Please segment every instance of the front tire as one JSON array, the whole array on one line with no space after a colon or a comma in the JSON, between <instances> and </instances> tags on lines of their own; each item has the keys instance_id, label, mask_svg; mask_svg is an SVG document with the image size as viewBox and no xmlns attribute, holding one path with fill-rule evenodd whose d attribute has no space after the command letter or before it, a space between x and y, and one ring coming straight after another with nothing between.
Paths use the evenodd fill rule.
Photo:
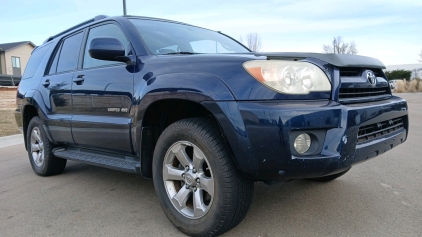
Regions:
<instances>
[{"instance_id":1,"label":"front tire","mask_svg":"<svg viewBox=\"0 0 422 237\"><path fill-rule=\"evenodd\" d=\"M41 120L37 116L32 118L28 126L27 133L27 148L30 162L33 170L37 175L42 176L48 176L57 174L61 173L64 169L66 165L67 160L65 159L55 157L52 151L53 145L49 140L42 124Z\"/></svg>"},{"instance_id":2,"label":"front tire","mask_svg":"<svg viewBox=\"0 0 422 237\"><path fill-rule=\"evenodd\" d=\"M227 144L221 135L218 127L211 119L199 118L191 118L178 121L166 128L158 139L153 158L153 179L156 192L163 210L167 217L180 231L191 236L214 236L224 233L239 224L246 214L251 204L253 193L253 182L246 178L236 167Z\"/></svg>"}]
</instances>

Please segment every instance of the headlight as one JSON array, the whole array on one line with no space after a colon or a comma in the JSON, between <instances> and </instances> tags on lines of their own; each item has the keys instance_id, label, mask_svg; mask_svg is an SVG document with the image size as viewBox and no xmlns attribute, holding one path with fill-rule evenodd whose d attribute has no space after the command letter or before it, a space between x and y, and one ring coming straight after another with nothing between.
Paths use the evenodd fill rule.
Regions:
<instances>
[{"instance_id":1,"label":"headlight","mask_svg":"<svg viewBox=\"0 0 422 237\"><path fill-rule=\"evenodd\" d=\"M311 92L320 92L331 91L331 85L325 73L319 68L311 63L294 61L272 60L255 60L246 62L243 65L246 70L257 80L268 87L280 93L293 94L307 94Z\"/></svg>"}]
</instances>

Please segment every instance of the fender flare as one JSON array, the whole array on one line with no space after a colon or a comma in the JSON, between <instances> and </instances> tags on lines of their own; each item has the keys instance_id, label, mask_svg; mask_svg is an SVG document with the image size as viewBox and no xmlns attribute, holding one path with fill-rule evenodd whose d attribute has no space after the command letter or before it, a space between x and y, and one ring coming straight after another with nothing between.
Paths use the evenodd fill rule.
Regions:
<instances>
[{"instance_id":1,"label":"fender flare","mask_svg":"<svg viewBox=\"0 0 422 237\"><path fill-rule=\"evenodd\" d=\"M169 99L175 99L186 100L198 103L199 104L204 101L235 101L233 94L225 83L219 78L211 74L198 72L196 73L180 73L162 74L151 78L137 88L135 88L134 99L134 103L132 108L133 118L131 133L133 150L141 157L140 150L142 135L142 131L143 119L146 112L151 105L156 102ZM188 83L189 86L184 86Z\"/></svg>"},{"instance_id":2,"label":"fender flare","mask_svg":"<svg viewBox=\"0 0 422 237\"><path fill-rule=\"evenodd\" d=\"M47 109L43 106L40 106L40 104L43 104L43 98L41 94L38 90L32 89L33 90L29 90L19 99L21 100L21 104L19 105L21 113L22 125L22 130L24 138L25 144L25 148L27 148L26 141L26 130L24 122L25 117L24 116L26 110L28 106L30 106L34 107L43 124L45 130L48 138L49 140L54 142L50 133L48 129L46 128L45 121L47 117L47 111L44 110ZM29 121L26 122L29 123Z\"/></svg>"}]
</instances>

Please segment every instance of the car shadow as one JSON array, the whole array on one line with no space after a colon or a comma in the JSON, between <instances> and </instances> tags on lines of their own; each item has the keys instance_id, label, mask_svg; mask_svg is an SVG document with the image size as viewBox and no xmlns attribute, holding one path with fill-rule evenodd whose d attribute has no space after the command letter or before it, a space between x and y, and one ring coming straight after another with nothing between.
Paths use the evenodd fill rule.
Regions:
<instances>
[{"instance_id":1,"label":"car shadow","mask_svg":"<svg viewBox=\"0 0 422 237\"><path fill-rule=\"evenodd\" d=\"M351 178L347 174L331 182L323 183L301 180L270 186L260 182L255 183L254 198L250 209L244 220L236 227L222 236L278 236L282 235L293 236L315 236L315 232L319 235L343 235L337 231L343 229L347 233L357 229L365 230L371 227L371 222L364 221L366 217L379 214L382 207L377 202L376 196L372 195L370 188L360 183L358 179ZM133 210L141 216L151 217L158 225L177 236L183 236L166 218L159 205L151 179L145 179L140 176L70 161L63 174L58 176L67 179L85 180L78 185L83 185L82 189L90 189L90 186L100 186L107 193L119 193L127 198L131 198L134 202L126 205L133 205ZM110 196L107 201L111 203L119 201L119 196ZM148 214L143 206L145 202L140 199L146 200L154 205L148 207ZM154 215L150 216L152 208Z\"/></svg>"}]
</instances>

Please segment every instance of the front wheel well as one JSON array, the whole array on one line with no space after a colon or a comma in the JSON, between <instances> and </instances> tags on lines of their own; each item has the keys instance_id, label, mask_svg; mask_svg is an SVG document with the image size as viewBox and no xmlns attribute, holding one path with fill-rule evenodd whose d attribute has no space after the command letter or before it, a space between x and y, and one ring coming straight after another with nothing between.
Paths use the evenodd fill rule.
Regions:
<instances>
[{"instance_id":1,"label":"front wheel well","mask_svg":"<svg viewBox=\"0 0 422 237\"><path fill-rule=\"evenodd\" d=\"M141 166L141 172L144 177L148 178L152 178L152 159L155 146L159 137L168 126L177 121L188 118L201 117L205 117L210 118L218 124L218 122L212 113L199 103L187 100L177 99L168 99L155 102L148 107L144 115L142 125L142 137L140 146ZM223 138L224 134L220 128Z\"/></svg>"}]
</instances>

